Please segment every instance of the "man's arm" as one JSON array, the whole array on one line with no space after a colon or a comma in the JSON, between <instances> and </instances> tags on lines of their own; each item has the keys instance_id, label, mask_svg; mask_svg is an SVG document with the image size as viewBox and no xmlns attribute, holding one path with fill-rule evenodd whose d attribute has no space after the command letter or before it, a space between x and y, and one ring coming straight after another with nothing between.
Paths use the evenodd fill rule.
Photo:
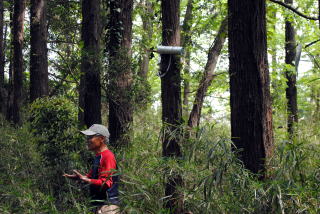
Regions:
<instances>
[{"instance_id":1,"label":"man's arm","mask_svg":"<svg viewBox=\"0 0 320 214\"><path fill-rule=\"evenodd\" d=\"M107 155L103 157L102 161L101 159L101 164L100 166L101 168L98 179L90 179L90 183L94 185L100 186L105 185L110 188L111 187L113 183L112 174L114 174L116 170L116 161L114 156L112 152L108 153L107 154Z\"/></svg>"}]
</instances>

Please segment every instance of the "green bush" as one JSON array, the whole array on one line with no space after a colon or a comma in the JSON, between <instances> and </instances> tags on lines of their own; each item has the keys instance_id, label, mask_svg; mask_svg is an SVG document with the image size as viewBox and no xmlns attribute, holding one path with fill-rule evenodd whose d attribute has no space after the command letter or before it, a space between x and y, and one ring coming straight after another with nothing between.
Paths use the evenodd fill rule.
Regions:
<instances>
[{"instance_id":1,"label":"green bush","mask_svg":"<svg viewBox=\"0 0 320 214\"><path fill-rule=\"evenodd\" d=\"M30 111L30 124L31 130L38 139L39 148L47 165L52 166L59 164L65 163L65 159L69 156L70 152L75 152L81 150L81 139L79 136L78 130L76 130L77 124L77 111L74 105L70 101L63 97L55 97L53 98L46 98L38 99L32 103Z\"/></svg>"},{"instance_id":2,"label":"green bush","mask_svg":"<svg viewBox=\"0 0 320 214\"><path fill-rule=\"evenodd\" d=\"M62 175L64 172L69 172L73 169L84 169L90 161L90 156L85 147L84 138L79 132L77 120L77 109L75 105L67 99L63 97L53 97L38 99L32 103L30 110L30 126L31 132L36 138L37 147L41 155L43 164L47 171L47 173L43 175L47 180L45 188L49 189L57 200L59 205L63 201L67 200L64 193L70 192L69 185L66 180Z\"/></svg>"}]
</instances>

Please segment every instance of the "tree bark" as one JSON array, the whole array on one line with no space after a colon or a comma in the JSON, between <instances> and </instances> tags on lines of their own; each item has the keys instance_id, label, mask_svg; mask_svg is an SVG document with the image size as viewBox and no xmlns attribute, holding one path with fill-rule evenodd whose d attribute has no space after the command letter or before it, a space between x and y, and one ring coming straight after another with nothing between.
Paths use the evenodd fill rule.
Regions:
<instances>
[{"instance_id":1,"label":"tree bark","mask_svg":"<svg viewBox=\"0 0 320 214\"><path fill-rule=\"evenodd\" d=\"M162 54L161 57L160 67L161 85L162 115L163 128L162 139L162 153L164 157L169 157L178 158L182 156L182 154L179 143L182 138L181 133L182 116L181 93L180 61L180 58L176 55L168 55ZM180 29L179 25L180 11L180 0L162 0L161 8L162 14L162 45L167 46L180 46ZM165 191L166 200L165 207L170 209L170 213L182 213L183 209L183 196L181 192L179 192L178 187L183 185L182 177L177 173L173 173L173 175L164 175L167 177L167 181Z\"/></svg>"},{"instance_id":2,"label":"tree bark","mask_svg":"<svg viewBox=\"0 0 320 214\"><path fill-rule=\"evenodd\" d=\"M266 162L271 155L273 150L272 116L269 85L270 82L269 77L267 57L266 24L266 17L265 0L244 0L240 1L236 0L228 0L228 10L229 20L228 25L229 47L229 64L230 86L231 122L231 136L237 151L239 158L243 163L245 167L254 173L260 173L262 179L266 169Z\"/></svg>"},{"instance_id":3,"label":"tree bark","mask_svg":"<svg viewBox=\"0 0 320 214\"><path fill-rule=\"evenodd\" d=\"M47 45L47 0L31 0L30 19L30 36L31 34L30 43L31 47L30 52L30 102L32 102L38 98L42 97L47 96L49 92L48 85L48 68Z\"/></svg>"},{"instance_id":4,"label":"tree bark","mask_svg":"<svg viewBox=\"0 0 320 214\"><path fill-rule=\"evenodd\" d=\"M285 26L285 63L292 69L286 69L285 73L287 80L286 96L287 102L287 125L289 137L292 138L294 134L294 127L295 125L298 121L298 112L297 99L296 76L295 62L296 52L295 29L294 30L293 23L287 18L286 17ZM285 4L292 5L293 1L294 0L285 0Z\"/></svg>"},{"instance_id":5,"label":"tree bark","mask_svg":"<svg viewBox=\"0 0 320 214\"><path fill-rule=\"evenodd\" d=\"M219 56L223 47L227 34L227 26L228 22L226 18L222 22L217 35L214 42L209 50L207 63L206 64L204 74L199 84L194 102L193 103L193 107L191 112L189 116L188 125L189 129L199 125L201 114L201 112L205 96L208 88L211 84L214 77L214 72L218 59Z\"/></svg>"},{"instance_id":6,"label":"tree bark","mask_svg":"<svg viewBox=\"0 0 320 214\"><path fill-rule=\"evenodd\" d=\"M85 125L89 127L93 124L97 123L101 124L101 85L100 81L101 59L100 40L101 36L100 5L100 0L82 0L82 14L83 18L82 23L82 37L83 47L82 51L81 74L79 97L79 120L80 124Z\"/></svg>"},{"instance_id":7,"label":"tree bark","mask_svg":"<svg viewBox=\"0 0 320 214\"><path fill-rule=\"evenodd\" d=\"M132 20L133 0L125 0L113 1L109 0L110 15L109 22L109 33L107 41L107 49L109 56L108 85L109 119L110 141L111 145L119 147L128 145L131 140L131 128L133 120L132 93L132 82L133 80L131 68L131 54L132 32Z\"/></svg>"},{"instance_id":8,"label":"tree bark","mask_svg":"<svg viewBox=\"0 0 320 214\"><path fill-rule=\"evenodd\" d=\"M22 102L22 97L23 75L23 55L22 50L23 52L24 34L24 20L26 3L25 0L15 0L14 3L13 26L13 63L13 104L12 109L13 113L12 117L14 124L21 124L21 119L20 110Z\"/></svg>"}]
</instances>

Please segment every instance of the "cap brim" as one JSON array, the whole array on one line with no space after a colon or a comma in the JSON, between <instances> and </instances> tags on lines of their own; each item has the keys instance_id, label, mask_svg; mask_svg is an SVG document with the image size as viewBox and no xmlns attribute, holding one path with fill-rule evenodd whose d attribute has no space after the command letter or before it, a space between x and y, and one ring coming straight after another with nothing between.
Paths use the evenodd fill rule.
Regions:
<instances>
[{"instance_id":1,"label":"cap brim","mask_svg":"<svg viewBox=\"0 0 320 214\"><path fill-rule=\"evenodd\" d=\"M90 130L85 130L83 131L79 131L83 134L89 136L97 134L97 133Z\"/></svg>"}]
</instances>

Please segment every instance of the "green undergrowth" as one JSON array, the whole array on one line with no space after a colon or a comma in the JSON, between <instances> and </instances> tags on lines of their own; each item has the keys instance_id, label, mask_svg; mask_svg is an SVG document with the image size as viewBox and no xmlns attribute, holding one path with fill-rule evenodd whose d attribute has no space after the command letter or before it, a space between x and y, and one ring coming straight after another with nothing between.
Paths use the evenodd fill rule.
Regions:
<instances>
[{"instance_id":1,"label":"green undergrowth","mask_svg":"<svg viewBox=\"0 0 320 214\"><path fill-rule=\"evenodd\" d=\"M145 131L136 136L135 140L130 150L125 152L125 162L123 166L124 182L123 194L125 198L125 204L128 209L135 210L139 213L167 213L162 209L164 198L164 192L165 176L173 172L179 172L185 183L181 190L184 196L186 210L195 213L318 213L320 208L319 196L320 168L319 144L315 141L311 141L310 134L305 130L301 129L297 137L292 141L281 138L276 138L274 155L269 164L269 170L266 178L262 181L245 169L231 151L231 143L229 139L229 129L225 124L206 125L198 130L198 137L190 142L183 142L185 157L181 160L166 160L161 157L161 145L158 140L158 135L147 127Z\"/></svg>"},{"instance_id":2,"label":"green undergrowth","mask_svg":"<svg viewBox=\"0 0 320 214\"><path fill-rule=\"evenodd\" d=\"M229 127L224 124L204 124L197 132L197 138L182 143L184 154L183 158L178 159L165 159L161 157L162 152L161 143L158 138L161 126L160 118L151 111L147 111L135 116L133 141L129 147L122 150L114 150L119 164L119 171L121 178L120 193L122 202L121 209L127 213L170 213L162 207L165 201L164 192L164 185L168 176L174 173L179 173L182 177L185 185L179 189L184 195L185 210L195 213L310 213L319 213L320 207L320 160L319 135L311 123L302 126L294 140L289 140L280 133L284 130L275 130L275 149L273 158L269 163L269 170L267 176L264 180L260 180L244 168L231 151L231 143L229 139ZM50 167L43 164L42 149L39 149L39 138L30 129L30 124L26 123L20 128L14 128L1 120L0 141L1 162L0 181L0 213L92 213L86 195L88 187L73 182L65 181L59 192L53 191L50 178L58 176ZM80 153L85 151L85 147L79 147L79 153L62 151L71 164L60 166L61 170L67 171L76 168L85 173L88 167ZM76 126L71 129L77 130Z\"/></svg>"}]
</instances>

